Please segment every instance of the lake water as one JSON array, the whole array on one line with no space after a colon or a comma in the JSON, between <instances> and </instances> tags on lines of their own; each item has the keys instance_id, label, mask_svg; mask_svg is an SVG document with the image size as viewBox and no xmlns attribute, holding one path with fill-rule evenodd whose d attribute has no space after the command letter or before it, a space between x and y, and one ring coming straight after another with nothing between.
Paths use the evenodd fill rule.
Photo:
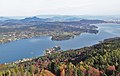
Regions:
<instances>
[{"instance_id":1,"label":"lake water","mask_svg":"<svg viewBox=\"0 0 120 76\"><path fill-rule=\"evenodd\" d=\"M58 46L62 46L60 47L64 50L70 49L74 49L83 47L92 45L98 43L98 41L105 40L103 39L115 37L120 37L120 24L98 24L95 26L98 26L99 32L100 33L95 34L91 34L87 33L82 34L79 36L77 36L73 39L61 41L52 41L50 36L46 36L34 38L20 40L4 44L0 45L0 63L11 62L24 58L29 58L43 55L45 49L53 47L57 45Z\"/></svg>"}]
</instances>

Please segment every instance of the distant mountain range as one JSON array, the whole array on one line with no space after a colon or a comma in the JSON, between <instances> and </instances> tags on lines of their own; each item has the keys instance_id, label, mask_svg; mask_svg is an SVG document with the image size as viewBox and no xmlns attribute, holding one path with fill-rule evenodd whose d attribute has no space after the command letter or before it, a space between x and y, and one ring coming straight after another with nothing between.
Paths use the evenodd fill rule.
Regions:
<instances>
[{"instance_id":1,"label":"distant mountain range","mask_svg":"<svg viewBox=\"0 0 120 76\"><path fill-rule=\"evenodd\" d=\"M0 17L0 21L10 20L9 19L9 18L4 17Z\"/></svg>"},{"instance_id":2,"label":"distant mountain range","mask_svg":"<svg viewBox=\"0 0 120 76\"><path fill-rule=\"evenodd\" d=\"M23 19L13 19L5 18L1 18L1 22L0 25L4 26L13 25L40 25L42 23L52 22L56 23L56 24L61 22L62 23L68 24L69 22L69 24L74 23L72 24L76 23L80 23L79 24L83 23L87 24L85 23L89 24L100 23L105 23L105 21L103 20L91 20L78 18L70 16L63 16L59 17L55 16L57 17L47 18L40 18L35 16L33 17L27 17Z\"/></svg>"},{"instance_id":3,"label":"distant mountain range","mask_svg":"<svg viewBox=\"0 0 120 76\"><path fill-rule=\"evenodd\" d=\"M0 22L5 23L3 22L7 23L5 22L19 23L28 22L26 23L31 22L65 22L78 21L83 20L81 21L86 20L98 20L111 21L109 22L113 21L111 22L115 21L119 22L118 21L120 22L120 16L116 15L106 16L96 16L82 15L37 15L32 17L20 16L15 16L11 17L13 16L9 17L0 17Z\"/></svg>"},{"instance_id":4,"label":"distant mountain range","mask_svg":"<svg viewBox=\"0 0 120 76\"><path fill-rule=\"evenodd\" d=\"M85 15L77 15L79 16L75 15L39 15L31 17L21 16L15 16L11 17L13 16L9 17L0 17L0 21L11 20L9 19L16 20L22 20L20 19L26 20L33 19L30 21L45 21L43 20L52 21L77 21L83 19L96 20L120 20L120 16L116 15L106 16L91 16L87 15L89 16Z\"/></svg>"}]
</instances>

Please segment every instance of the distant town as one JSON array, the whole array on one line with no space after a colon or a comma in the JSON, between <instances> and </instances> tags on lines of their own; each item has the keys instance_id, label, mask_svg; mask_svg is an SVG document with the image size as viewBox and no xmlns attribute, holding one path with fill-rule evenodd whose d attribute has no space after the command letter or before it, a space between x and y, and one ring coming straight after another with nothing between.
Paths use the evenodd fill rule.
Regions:
<instances>
[{"instance_id":1,"label":"distant town","mask_svg":"<svg viewBox=\"0 0 120 76\"><path fill-rule=\"evenodd\" d=\"M68 40L72 38L74 38L75 35L79 35L83 33L91 33L96 34L100 31L98 29L97 31L97 26L93 25L95 24L102 23L119 23L119 21L113 21L115 20L110 21L98 20L91 20L76 18L70 18L64 19L64 18L62 19L58 17L48 18L44 19L46 18L39 18L35 16L34 17L30 17L22 19L14 19L0 20L0 44L6 43L9 42L18 40L28 38L43 36L52 36L51 39L52 40L59 41L64 40Z\"/></svg>"}]
</instances>

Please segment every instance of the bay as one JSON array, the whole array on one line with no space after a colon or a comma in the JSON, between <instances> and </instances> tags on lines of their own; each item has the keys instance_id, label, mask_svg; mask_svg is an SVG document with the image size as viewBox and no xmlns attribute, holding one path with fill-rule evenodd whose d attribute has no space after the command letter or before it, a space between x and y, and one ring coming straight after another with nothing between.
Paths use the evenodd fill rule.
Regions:
<instances>
[{"instance_id":1,"label":"bay","mask_svg":"<svg viewBox=\"0 0 120 76\"><path fill-rule=\"evenodd\" d=\"M8 43L0 45L0 63L4 63L11 62L24 58L30 58L38 56L40 56L44 55L44 50L55 46L60 46L63 50L74 49L75 49L88 46L98 43L98 42L108 38L119 37L120 37L120 24L106 23L102 24L96 24L96 26L98 26L99 33L96 34L84 33L80 35L75 37L75 38L69 40L57 41L52 41L50 36L45 36L33 38L28 39L24 39Z\"/></svg>"}]
</instances>

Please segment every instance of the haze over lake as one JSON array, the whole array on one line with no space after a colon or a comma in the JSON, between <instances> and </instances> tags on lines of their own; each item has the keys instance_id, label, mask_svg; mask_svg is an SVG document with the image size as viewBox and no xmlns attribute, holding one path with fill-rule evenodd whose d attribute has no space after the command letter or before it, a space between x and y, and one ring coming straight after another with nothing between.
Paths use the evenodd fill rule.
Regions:
<instances>
[{"instance_id":1,"label":"haze over lake","mask_svg":"<svg viewBox=\"0 0 120 76\"><path fill-rule=\"evenodd\" d=\"M61 46L61 47L63 50L74 49L83 47L92 45L98 43L98 41L105 40L103 39L115 37L120 37L120 24L96 24L97 27L98 25L99 33L95 34L85 33L75 37L76 38L68 40L60 41L52 41L50 38L52 37L48 36L38 37L36 38L24 39L8 43L0 45L0 63L11 62L24 58L28 58L44 55L44 49L45 51L48 47L49 48L53 47L57 45L57 46Z\"/></svg>"}]
</instances>

